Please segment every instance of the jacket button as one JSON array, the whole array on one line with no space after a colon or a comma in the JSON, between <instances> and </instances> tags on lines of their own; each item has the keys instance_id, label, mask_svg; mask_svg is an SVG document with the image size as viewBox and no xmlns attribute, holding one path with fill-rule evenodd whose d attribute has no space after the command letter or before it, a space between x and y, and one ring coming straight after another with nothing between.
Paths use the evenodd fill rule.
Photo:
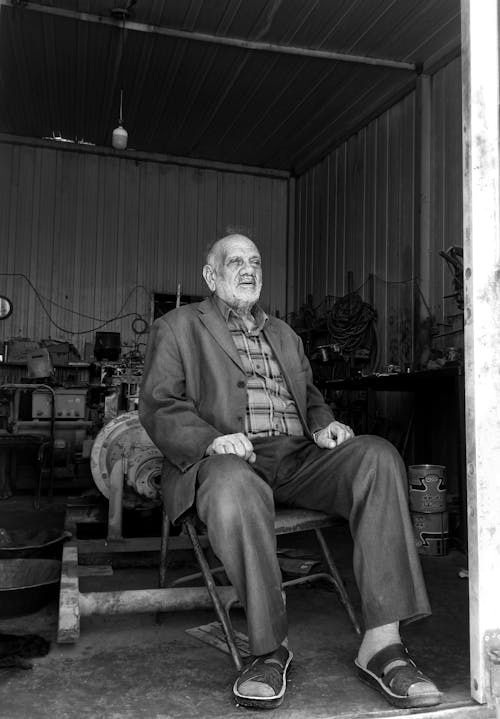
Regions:
<instances>
[{"instance_id":1,"label":"jacket button","mask_svg":"<svg viewBox=\"0 0 500 719\"><path fill-rule=\"evenodd\" d=\"M239 380L237 384L238 387L241 388L245 387L246 385L245 381L241 380Z\"/></svg>"}]
</instances>

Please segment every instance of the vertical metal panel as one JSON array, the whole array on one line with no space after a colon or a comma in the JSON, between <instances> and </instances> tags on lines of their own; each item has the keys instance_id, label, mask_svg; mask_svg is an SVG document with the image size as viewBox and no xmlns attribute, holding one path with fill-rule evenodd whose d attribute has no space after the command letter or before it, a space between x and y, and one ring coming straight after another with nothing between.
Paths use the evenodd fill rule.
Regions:
<instances>
[{"instance_id":1,"label":"vertical metal panel","mask_svg":"<svg viewBox=\"0 0 500 719\"><path fill-rule=\"evenodd\" d=\"M297 262L295 294L295 307L299 308L310 294L316 307L328 296L343 296L347 291L347 275L352 271L354 288L360 287L363 298L370 301L371 288L370 275L373 275L373 300L379 316L380 363L420 362L414 339L419 330L414 324L414 306L419 294L419 274L418 239L414 235L416 205L415 180L415 97L412 93L351 138L297 180L296 200ZM438 252L453 245L462 246L462 222L461 95L460 60L456 59L432 77L432 175L431 198L430 282L425 302L429 307L438 332L445 333L460 323L460 317L453 317L457 310L453 300L442 299L452 290L452 276ZM460 343L460 333L437 339L436 347Z\"/></svg>"},{"instance_id":2,"label":"vertical metal panel","mask_svg":"<svg viewBox=\"0 0 500 719\"><path fill-rule=\"evenodd\" d=\"M205 247L229 227L246 228L262 249L266 279L262 300L267 308L285 313L286 304L288 201L286 179L236 172L106 156L84 152L0 143L0 226L2 251L0 290L13 298L14 315L0 325L4 339L17 336L72 341L82 352L85 341L93 342L96 329L121 332L125 344L136 340L131 324L137 314L149 321L151 292L175 293L179 282L185 294L205 295L201 269Z\"/></svg>"},{"instance_id":3,"label":"vertical metal panel","mask_svg":"<svg viewBox=\"0 0 500 719\"><path fill-rule=\"evenodd\" d=\"M415 274L413 244L414 98L412 94L347 141L323 161L300 177L297 182L297 246L301 248L300 260L307 264L297 275L296 298L297 308L310 293L316 306L329 296L333 299L345 295L348 290L348 274L352 273L353 289L358 289L364 300L373 302L379 314L379 338L381 346L381 363L391 362L400 363L412 361L412 342L407 340L413 336L413 279ZM373 287L369 278L374 275Z\"/></svg>"},{"instance_id":4,"label":"vertical metal panel","mask_svg":"<svg viewBox=\"0 0 500 719\"><path fill-rule=\"evenodd\" d=\"M432 246L431 275L429 304L434 311L439 332L445 336L438 339L440 347L451 345L463 346L462 325L462 313L458 310L454 298L444 299L444 296L452 292L452 274L439 254L440 250L447 250L452 246L463 246L462 157L461 88L461 62L459 57L434 76L432 86L432 197L433 201L431 218Z\"/></svg>"}]
</instances>

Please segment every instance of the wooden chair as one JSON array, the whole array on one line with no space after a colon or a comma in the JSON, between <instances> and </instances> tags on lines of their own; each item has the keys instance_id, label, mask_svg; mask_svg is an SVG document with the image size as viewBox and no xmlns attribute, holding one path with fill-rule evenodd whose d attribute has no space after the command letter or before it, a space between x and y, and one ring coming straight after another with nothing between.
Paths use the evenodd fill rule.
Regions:
<instances>
[{"instance_id":1,"label":"wooden chair","mask_svg":"<svg viewBox=\"0 0 500 719\"><path fill-rule=\"evenodd\" d=\"M297 532L314 531L320 547L325 565L325 571L317 572L283 582L283 589L295 585L322 579L328 581L334 586L356 632L360 634L361 630L352 605L322 530L338 524L338 519L322 512L303 509L278 508L276 511L275 526L276 535L293 534ZM224 571L222 567L211 568L203 551L195 524L196 520L193 516L187 516L183 522L183 526L190 540L201 571L181 578L173 582L169 586L186 582L202 577L209 593L218 619L221 624L231 656L237 669L241 669L242 661L236 642L228 611L232 603L224 606L218 594L213 574ZM164 508L163 513L160 559L160 574L159 583L161 588L166 587L166 573L170 520Z\"/></svg>"}]
</instances>

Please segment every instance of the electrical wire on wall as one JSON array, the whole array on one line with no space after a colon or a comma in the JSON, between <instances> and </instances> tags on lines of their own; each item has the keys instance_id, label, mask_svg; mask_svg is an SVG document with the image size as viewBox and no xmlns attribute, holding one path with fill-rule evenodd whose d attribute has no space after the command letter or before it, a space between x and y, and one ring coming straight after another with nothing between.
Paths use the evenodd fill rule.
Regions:
<instances>
[{"instance_id":1,"label":"electrical wire on wall","mask_svg":"<svg viewBox=\"0 0 500 719\"><path fill-rule=\"evenodd\" d=\"M380 357L380 350L377 323L377 311L371 304L362 299L363 288L371 284L370 296L373 296L373 282L378 281L388 287L395 286L408 287L414 293L418 295L428 316L428 323L435 321L428 303L420 287L418 279L414 277L405 280L391 281L371 274L358 288L342 296L328 295L317 305L313 305L311 295L298 312L289 314L290 323L302 338L305 345L306 352L311 358L324 362L331 361L332 356L340 356L352 362L355 357L364 366L363 372L375 372L378 368Z\"/></svg>"},{"instance_id":2,"label":"electrical wire on wall","mask_svg":"<svg viewBox=\"0 0 500 719\"><path fill-rule=\"evenodd\" d=\"M368 341L368 336L371 325L377 321L377 312L371 305L363 301L358 293L350 293L337 300L326 319L328 329L333 341L339 344L343 353L351 353L363 345L364 341Z\"/></svg>"},{"instance_id":3,"label":"electrical wire on wall","mask_svg":"<svg viewBox=\"0 0 500 719\"><path fill-rule=\"evenodd\" d=\"M393 281L382 278L375 274L370 274L370 276L351 292L358 295L367 285L376 280L386 285L413 285L422 298L424 305L430 314L430 308L420 288L418 278L412 277L405 280L399 280ZM315 317L318 310L324 309L328 312L333 302L341 299L346 295L338 295L328 294L316 305L307 304L302 306L300 311L310 313L311 317ZM287 319L297 313L293 311L287 314Z\"/></svg>"},{"instance_id":4,"label":"electrical wire on wall","mask_svg":"<svg viewBox=\"0 0 500 719\"><path fill-rule=\"evenodd\" d=\"M141 331L139 332L132 328L135 334L143 334L148 331L149 327L148 323L140 313L134 312L122 313L133 293L142 289L147 295L150 300L153 294L143 285L136 285L130 290L117 313L108 319L94 317L65 306L41 295L29 278L29 277L22 273L0 273L0 277L19 277L25 280L35 295L44 313L52 325L61 332L70 335L79 335L91 334L101 329L110 323L130 317L134 317L132 324L141 322ZM72 329L62 327L53 318L46 304L50 304L78 317L83 317L98 323L89 329L76 331Z\"/></svg>"}]
</instances>

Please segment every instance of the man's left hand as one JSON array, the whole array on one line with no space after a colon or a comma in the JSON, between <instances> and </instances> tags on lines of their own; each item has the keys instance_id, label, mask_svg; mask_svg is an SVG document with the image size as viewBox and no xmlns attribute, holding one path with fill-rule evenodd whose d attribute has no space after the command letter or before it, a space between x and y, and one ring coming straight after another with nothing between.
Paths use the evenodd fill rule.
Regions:
<instances>
[{"instance_id":1,"label":"man's left hand","mask_svg":"<svg viewBox=\"0 0 500 719\"><path fill-rule=\"evenodd\" d=\"M345 441L355 436L353 430L348 426L335 420L326 427L319 431L315 432L313 437L315 442L318 447L328 449L335 448Z\"/></svg>"}]
</instances>

